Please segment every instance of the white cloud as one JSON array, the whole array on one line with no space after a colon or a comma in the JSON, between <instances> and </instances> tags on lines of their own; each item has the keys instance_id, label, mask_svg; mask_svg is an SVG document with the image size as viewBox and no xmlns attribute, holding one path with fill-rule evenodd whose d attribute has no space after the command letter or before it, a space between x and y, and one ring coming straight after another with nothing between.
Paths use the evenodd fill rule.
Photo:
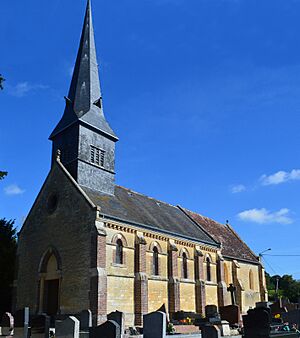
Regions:
<instances>
[{"instance_id":1,"label":"white cloud","mask_svg":"<svg viewBox=\"0 0 300 338\"><path fill-rule=\"evenodd\" d=\"M13 185L10 185L4 188L4 190L5 194L10 195L19 195L24 193L26 191L22 189L16 184L11 184Z\"/></svg>"},{"instance_id":2,"label":"white cloud","mask_svg":"<svg viewBox=\"0 0 300 338\"><path fill-rule=\"evenodd\" d=\"M47 89L48 87L44 85L36 84L29 84L31 83L24 81L26 82L21 82L16 85L17 86L12 86L8 87L9 93L11 95L20 98L26 96L28 93L33 91Z\"/></svg>"},{"instance_id":3,"label":"white cloud","mask_svg":"<svg viewBox=\"0 0 300 338\"><path fill-rule=\"evenodd\" d=\"M239 193L242 192L246 190L246 187L242 184L238 184L240 185L235 185L231 187L231 192L235 194L235 193Z\"/></svg>"},{"instance_id":4,"label":"white cloud","mask_svg":"<svg viewBox=\"0 0 300 338\"><path fill-rule=\"evenodd\" d=\"M279 171L273 174L268 176L266 175L262 175L260 179L262 185L275 185L283 183L288 181L295 180L300 180L300 169L294 169L290 172L283 171Z\"/></svg>"},{"instance_id":5,"label":"white cloud","mask_svg":"<svg viewBox=\"0 0 300 338\"><path fill-rule=\"evenodd\" d=\"M241 212L236 216L243 221L249 221L260 224L271 223L290 224L294 221L289 217L289 214L290 210L286 208L283 208L278 211L272 212L264 208L258 209L254 209L246 210L242 212Z\"/></svg>"}]
</instances>

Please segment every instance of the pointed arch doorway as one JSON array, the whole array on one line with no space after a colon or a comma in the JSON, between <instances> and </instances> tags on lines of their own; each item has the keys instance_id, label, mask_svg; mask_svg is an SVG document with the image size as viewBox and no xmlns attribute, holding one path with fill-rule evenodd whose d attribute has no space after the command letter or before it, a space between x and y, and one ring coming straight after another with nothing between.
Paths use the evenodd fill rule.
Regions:
<instances>
[{"instance_id":1,"label":"pointed arch doorway","mask_svg":"<svg viewBox=\"0 0 300 338\"><path fill-rule=\"evenodd\" d=\"M49 248L42 258L40 263L39 272L40 276L39 287L39 313L45 313L50 316L54 316L60 312L60 298L61 276L61 262L60 257L56 249L52 248Z\"/></svg>"}]
</instances>

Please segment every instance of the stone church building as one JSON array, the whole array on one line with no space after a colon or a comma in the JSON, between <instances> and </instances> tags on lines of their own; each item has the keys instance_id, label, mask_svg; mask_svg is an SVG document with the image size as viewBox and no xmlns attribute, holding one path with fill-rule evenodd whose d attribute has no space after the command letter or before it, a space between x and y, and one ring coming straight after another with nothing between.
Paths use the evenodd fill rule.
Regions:
<instances>
[{"instance_id":1,"label":"stone church building","mask_svg":"<svg viewBox=\"0 0 300 338\"><path fill-rule=\"evenodd\" d=\"M53 148L51 169L35 201L19 234L17 278L14 285L15 289L14 303L17 310L29 305L32 314L47 313L51 315L77 313L84 309L91 309L95 323L104 322L107 313L117 310L124 312L127 325L141 325L143 314L157 310L165 303L170 315L180 310L203 313L205 305L214 304L221 306L231 304L230 294L226 289L231 282L237 288L236 297L243 313L258 301L265 301L267 297L263 267L257 257L228 224L224 225L179 206L170 205L115 184L115 146L118 138L106 120L103 110L90 5L88 1L77 58L63 116L50 136Z\"/></svg>"}]
</instances>

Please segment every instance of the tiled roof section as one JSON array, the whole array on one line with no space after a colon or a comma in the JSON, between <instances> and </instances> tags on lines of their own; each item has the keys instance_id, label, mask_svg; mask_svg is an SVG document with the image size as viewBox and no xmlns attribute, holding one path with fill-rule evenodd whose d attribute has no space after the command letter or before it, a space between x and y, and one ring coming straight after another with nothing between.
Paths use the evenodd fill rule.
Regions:
<instances>
[{"instance_id":1,"label":"tiled roof section","mask_svg":"<svg viewBox=\"0 0 300 338\"><path fill-rule=\"evenodd\" d=\"M225 256L233 257L233 258L246 260L258 263L258 259L248 246L244 243L231 227L217 222L211 219L190 211L185 209L184 210L187 214L205 230L218 242L222 243L222 254Z\"/></svg>"},{"instance_id":2,"label":"tiled roof section","mask_svg":"<svg viewBox=\"0 0 300 338\"><path fill-rule=\"evenodd\" d=\"M100 206L102 214L111 216L114 218L151 227L151 228L177 235L181 237L216 246L218 245L211 236L208 235L205 231L182 212L179 208L135 192L119 186L115 186L115 192L114 196L101 193L101 192L92 190L82 187L89 197L96 205Z\"/></svg>"}]
</instances>

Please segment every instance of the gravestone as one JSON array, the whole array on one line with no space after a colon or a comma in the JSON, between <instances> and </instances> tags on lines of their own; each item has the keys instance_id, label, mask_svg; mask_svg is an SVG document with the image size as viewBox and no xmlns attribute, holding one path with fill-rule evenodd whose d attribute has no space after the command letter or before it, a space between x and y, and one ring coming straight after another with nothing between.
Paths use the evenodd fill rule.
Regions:
<instances>
[{"instance_id":1,"label":"gravestone","mask_svg":"<svg viewBox=\"0 0 300 338\"><path fill-rule=\"evenodd\" d=\"M43 333L45 338L47 338L49 337L50 325L50 317L46 315L39 315L34 317L33 317L30 322L31 332L33 334L41 334Z\"/></svg>"},{"instance_id":2,"label":"gravestone","mask_svg":"<svg viewBox=\"0 0 300 338\"><path fill-rule=\"evenodd\" d=\"M14 327L24 327L24 309L20 309L22 310L17 310L14 314Z\"/></svg>"},{"instance_id":3,"label":"gravestone","mask_svg":"<svg viewBox=\"0 0 300 338\"><path fill-rule=\"evenodd\" d=\"M143 338L165 338L166 336L166 314L162 312L153 312L143 316L143 324L144 322L143 331Z\"/></svg>"},{"instance_id":4,"label":"gravestone","mask_svg":"<svg viewBox=\"0 0 300 338\"><path fill-rule=\"evenodd\" d=\"M121 334L120 327L116 322L112 320L109 320L104 323L96 327L93 327L91 330L91 338L121 338Z\"/></svg>"},{"instance_id":5,"label":"gravestone","mask_svg":"<svg viewBox=\"0 0 300 338\"><path fill-rule=\"evenodd\" d=\"M218 307L215 305L206 305L205 308L205 316L207 321L211 323L213 323L220 322L221 320L220 315L218 311Z\"/></svg>"},{"instance_id":6,"label":"gravestone","mask_svg":"<svg viewBox=\"0 0 300 338\"><path fill-rule=\"evenodd\" d=\"M262 307L265 308L269 308L268 303L269 302L265 302L264 301L260 302L256 302L255 304L256 308Z\"/></svg>"},{"instance_id":7,"label":"gravestone","mask_svg":"<svg viewBox=\"0 0 300 338\"><path fill-rule=\"evenodd\" d=\"M55 337L57 338L61 337L62 338L79 338L79 328L80 324L79 320L75 317L74 316L70 316L64 320L55 322Z\"/></svg>"},{"instance_id":8,"label":"gravestone","mask_svg":"<svg viewBox=\"0 0 300 338\"><path fill-rule=\"evenodd\" d=\"M209 324L205 324L201 329L201 337L204 338L220 338L221 336L221 332L219 328L215 325ZM253 336L252 338L254 338Z\"/></svg>"},{"instance_id":9,"label":"gravestone","mask_svg":"<svg viewBox=\"0 0 300 338\"><path fill-rule=\"evenodd\" d=\"M224 320L228 321L230 325L234 325L239 323L240 321L240 313L239 306L237 305L227 305L229 306L220 307L219 309L220 315L222 320Z\"/></svg>"},{"instance_id":10,"label":"gravestone","mask_svg":"<svg viewBox=\"0 0 300 338\"><path fill-rule=\"evenodd\" d=\"M84 310L79 313L80 326L80 330L89 330L90 327L92 327L92 314L91 310Z\"/></svg>"},{"instance_id":11,"label":"gravestone","mask_svg":"<svg viewBox=\"0 0 300 338\"><path fill-rule=\"evenodd\" d=\"M23 329L24 334L24 338L30 337L29 322L29 307L25 307L24 310L24 331Z\"/></svg>"},{"instance_id":12,"label":"gravestone","mask_svg":"<svg viewBox=\"0 0 300 338\"><path fill-rule=\"evenodd\" d=\"M107 315L107 319L115 321L120 327L121 334L123 334L125 330L125 317L123 312L118 311L114 311Z\"/></svg>"},{"instance_id":13,"label":"gravestone","mask_svg":"<svg viewBox=\"0 0 300 338\"><path fill-rule=\"evenodd\" d=\"M220 329L222 337L223 336L230 336L231 334L229 322L225 320L221 320L221 323L216 326Z\"/></svg>"},{"instance_id":14,"label":"gravestone","mask_svg":"<svg viewBox=\"0 0 300 338\"><path fill-rule=\"evenodd\" d=\"M7 312L3 314L0 324L0 335L6 336L10 336L14 334L14 318L11 313Z\"/></svg>"},{"instance_id":15,"label":"gravestone","mask_svg":"<svg viewBox=\"0 0 300 338\"><path fill-rule=\"evenodd\" d=\"M158 312L162 312L166 313L166 316L167 322L168 324L170 320L169 315L167 311L165 303L157 310L155 311Z\"/></svg>"},{"instance_id":16,"label":"gravestone","mask_svg":"<svg viewBox=\"0 0 300 338\"><path fill-rule=\"evenodd\" d=\"M259 307L257 308L248 310L247 315L243 316L244 332L244 338L252 338L256 337L261 338L269 338L270 336L271 314L270 309L266 307Z\"/></svg>"},{"instance_id":17,"label":"gravestone","mask_svg":"<svg viewBox=\"0 0 300 338\"><path fill-rule=\"evenodd\" d=\"M281 316L284 322L289 322L291 324L295 323L296 324L299 326L300 326L300 309L298 309L284 313L281 314Z\"/></svg>"},{"instance_id":18,"label":"gravestone","mask_svg":"<svg viewBox=\"0 0 300 338\"><path fill-rule=\"evenodd\" d=\"M271 312L273 316L277 314L281 314L282 313L287 312L287 310L284 306L281 298L277 300L272 304L270 306Z\"/></svg>"}]
</instances>

